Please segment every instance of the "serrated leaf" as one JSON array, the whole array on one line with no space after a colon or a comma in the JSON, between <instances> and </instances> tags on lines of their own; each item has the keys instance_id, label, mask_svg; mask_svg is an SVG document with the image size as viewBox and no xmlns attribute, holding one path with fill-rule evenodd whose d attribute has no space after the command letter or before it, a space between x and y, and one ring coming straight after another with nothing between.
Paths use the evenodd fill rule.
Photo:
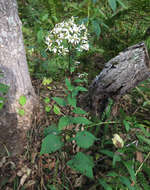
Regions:
<instances>
[{"instance_id":1,"label":"serrated leaf","mask_svg":"<svg viewBox=\"0 0 150 190\"><path fill-rule=\"evenodd\" d=\"M93 145L94 141L98 139L94 136L94 135L87 131L82 131L77 133L75 138L77 145L81 147L82 148L88 148Z\"/></svg>"},{"instance_id":2,"label":"serrated leaf","mask_svg":"<svg viewBox=\"0 0 150 190\"><path fill-rule=\"evenodd\" d=\"M78 107L77 107L73 110L72 111L73 113L78 114L86 114L87 112L82 109Z\"/></svg>"},{"instance_id":3,"label":"serrated leaf","mask_svg":"<svg viewBox=\"0 0 150 190\"><path fill-rule=\"evenodd\" d=\"M79 152L74 156L74 158L73 159L67 162L67 165L71 167L73 169L80 172L81 174L85 175L90 178L93 178L93 173L92 168L94 167L94 163L91 157L84 154L85 153Z\"/></svg>"},{"instance_id":4,"label":"serrated leaf","mask_svg":"<svg viewBox=\"0 0 150 190\"><path fill-rule=\"evenodd\" d=\"M108 0L108 2L110 6L114 13L116 10L117 5L116 0Z\"/></svg>"},{"instance_id":5,"label":"serrated leaf","mask_svg":"<svg viewBox=\"0 0 150 190\"><path fill-rule=\"evenodd\" d=\"M61 130L68 126L68 125L72 124L72 117L70 116L64 116L60 118L59 121L58 125L58 129Z\"/></svg>"},{"instance_id":6,"label":"serrated leaf","mask_svg":"<svg viewBox=\"0 0 150 190\"><path fill-rule=\"evenodd\" d=\"M44 129L44 135L45 137L50 134L59 135L60 133L60 132L55 124L53 124Z\"/></svg>"},{"instance_id":7,"label":"serrated leaf","mask_svg":"<svg viewBox=\"0 0 150 190\"><path fill-rule=\"evenodd\" d=\"M40 154L43 155L41 154L46 154L54 152L60 149L63 145L63 144L60 137L53 134L50 134L48 135L43 139L42 144L41 150Z\"/></svg>"},{"instance_id":8,"label":"serrated leaf","mask_svg":"<svg viewBox=\"0 0 150 190\"><path fill-rule=\"evenodd\" d=\"M67 97L68 104L72 106L72 107L76 107L76 98L75 97L71 97L69 94Z\"/></svg>"},{"instance_id":9,"label":"serrated leaf","mask_svg":"<svg viewBox=\"0 0 150 190\"><path fill-rule=\"evenodd\" d=\"M56 97L51 98L55 101L56 101L57 104L61 106L66 106L66 103L64 99L62 98Z\"/></svg>"},{"instance_id":10,"label":"serrated leaf","mask_svg":"<svg viewBox=\"0 0 150 190\"><path fill-rule=\"evenodd\" d=\"M22 107L23 106L26 104L26 98L23 94L22 97L21 95L19 99L19 103Z\"/></svg>"},{"instance_id":11,"label":"serrated leaf","mask_svg":"<svg viewBox=\"0 0 150 190\"><path fill-rule=\"evenodd\" d=\"M60 108L56 105L55 104L53 110L55 114L60 115L61 113Z\"/></svg>"},{"instance_id":12,"label":"serrated leaf","mask_svg":"<svg viewBox=\"0 0 150 190\"><path fill-rule=\"evenodd\" d=\"M112 190L111 186L106 183L104 179L99 179L99 182L105 190Z\"/></svg>"},{"instance_id":13,"label":"serrated leaf","mask_svg":"<svg viewBox=\"0 0 150 190\"><path fill-rule=\"evenodd\" d=\"M92 123L92 122L87 119L88 118L82 117L74 117L73 119L73 123L76 124L81 124L88 125Z\"/></svg>"},{"instance_id":14,"label":"serrated leaf","mask_svg":"<svg viewBox=\"0 0 150 190\"><path fill-rule=\"evenodd\" d=\"M69 91L73 91L74 87L75 86L72 86L70 81L67 77L65 80L65 83Z\"/></svg>"}]
</instances>

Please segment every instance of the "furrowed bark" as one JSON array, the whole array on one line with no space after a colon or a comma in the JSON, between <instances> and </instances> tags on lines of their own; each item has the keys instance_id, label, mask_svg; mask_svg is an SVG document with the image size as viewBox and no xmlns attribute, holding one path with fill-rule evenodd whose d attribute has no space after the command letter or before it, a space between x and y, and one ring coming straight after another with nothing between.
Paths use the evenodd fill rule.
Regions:
<instances>
[{"instance_id":1,"label":"furrowed bark","mask_svg":"<svg viewBox=\"0 0 150 190\"><path fill-rule=\"evenodd\" d=\"M89 88L89 91L87 97L86 97L88 101L88 107L93 113L97 115L101 115L106 107L108 100L108 98L113 98L111 99L117 100L123 95L127 93L132 89L140 82L150 77L150 62L148 53L145 44L142 42L128 48L117 56L106 63L104 69L100 73L93 81Z\"/></svg>"},{"instance_id":2,"label":"furrowed bark","mask_svg":"<svg viewBox=\"0 0 150 190\"><path fill-rule=\"evenodd\" d=\"M37 103L35 93L31 83L31 80L29 75L22 35L22 31L21 29L22 25L20 20L18 16L17 4L16 0L0 0L0 71L3 73L3 77L0 78L0 82L9 86L9 90L7 96L7 101L5 107L0 112L0 153L4 153L7 150L14 155L21 153L23 151L26 133L26 131L30 128L31 124L31 118L33 111L33 109ZM27 101L25 105L21 106L19 103L19 98L23 95L26 97ZM25 110L25 115L21 117L18 113L19 108Z\"/></svg>"}]
</instances>

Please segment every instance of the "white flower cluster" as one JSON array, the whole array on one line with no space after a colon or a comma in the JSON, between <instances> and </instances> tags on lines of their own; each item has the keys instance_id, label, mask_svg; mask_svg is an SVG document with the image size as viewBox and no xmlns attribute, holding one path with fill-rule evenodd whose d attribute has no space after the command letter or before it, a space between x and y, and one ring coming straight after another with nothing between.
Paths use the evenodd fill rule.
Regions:
<instances>
[{"instance_id":1,"label":"white flower cluster","mask_svg":"<svg viewBox=\"0 0 150 190\"><path fill-rule=\"evenodd\" d=\"M54 52L52 53L57 53L60 55L65 55L69 52L69 48L70 46L77 50L78 51L89 50L88 35L86 26L82 23L81 25L77 25L74 20L74 17L70 17L72 18L65 22L64 21L55 25L55 27L51 30L46 38L46 43L48 47L49 51Z\"/></svg>"}]
</instances>

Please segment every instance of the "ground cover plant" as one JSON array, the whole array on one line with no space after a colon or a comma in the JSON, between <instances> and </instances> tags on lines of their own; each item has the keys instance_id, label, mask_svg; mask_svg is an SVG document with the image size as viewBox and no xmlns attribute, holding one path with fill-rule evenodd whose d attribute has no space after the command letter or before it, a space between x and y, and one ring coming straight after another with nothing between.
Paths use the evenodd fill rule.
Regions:
<instances>
[{"instance_id":1,"label":"ground cover plant","mask_svg":"<svg viewBox=\"0 0 150 190\"><path fill-rule=\"evenodd\" d=\"M23 23L23 27L24 41L26 49L29 68L35 90L40 100L40 105L33 118L32 129L27 133L28 143L25 148L25 152L17 158L12 158L8 155L0 159L0 171L2 175L0 186L1 189L22 189L61 190L65 189L70 190L82 190L86 189L93 190L101 189L108 190L150 190L150 121L149 117L150 107L150 79L144 81L129 93L123 96L117 104L111 97L106 108L100 118L84 110L80 102L80 97L87 92L92 79L102 70L105 62L129 46L144 40L149 50L149 16L150 0L144 0L140 1L134 0L131 2L127 0L110 0L106 1L94 0L76 0L72 1L68 0L63 1L45 0L24 0L18 1L20 17ZM19 102L22 108L19 112L23 114L23 106L25 103L25 97L20 97Z\"/></svg>"}]
</instances>

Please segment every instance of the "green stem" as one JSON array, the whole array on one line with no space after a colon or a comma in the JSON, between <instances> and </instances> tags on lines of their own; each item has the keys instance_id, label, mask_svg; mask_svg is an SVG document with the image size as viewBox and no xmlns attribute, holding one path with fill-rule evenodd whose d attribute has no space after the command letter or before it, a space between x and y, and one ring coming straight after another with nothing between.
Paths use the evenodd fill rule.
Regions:
<instances>
[{"instance_id":1,"label":"green stem","mask_svg":"<svg viewBox=\"0 0 150 190\"><path fill-rule=\"evenodd\" d=\"M71 76L71 50L70 45L68 45L69 53L69 63L68 68L69 72L69 76Z\"/></svg>"},{"instance_id":2,"label":"green stem","mask_svg":"<svg viewBox=\"0 0 150 190\"><path fill-rule=\"evenodd\" d=\"M95 124L95 123L88 126L87 127L87 128L96 126L101 125L113 124L117 124L118 123L119 124L121 122L109 121L107 122L100 122Z\"/></svg>"}]
</instances>

